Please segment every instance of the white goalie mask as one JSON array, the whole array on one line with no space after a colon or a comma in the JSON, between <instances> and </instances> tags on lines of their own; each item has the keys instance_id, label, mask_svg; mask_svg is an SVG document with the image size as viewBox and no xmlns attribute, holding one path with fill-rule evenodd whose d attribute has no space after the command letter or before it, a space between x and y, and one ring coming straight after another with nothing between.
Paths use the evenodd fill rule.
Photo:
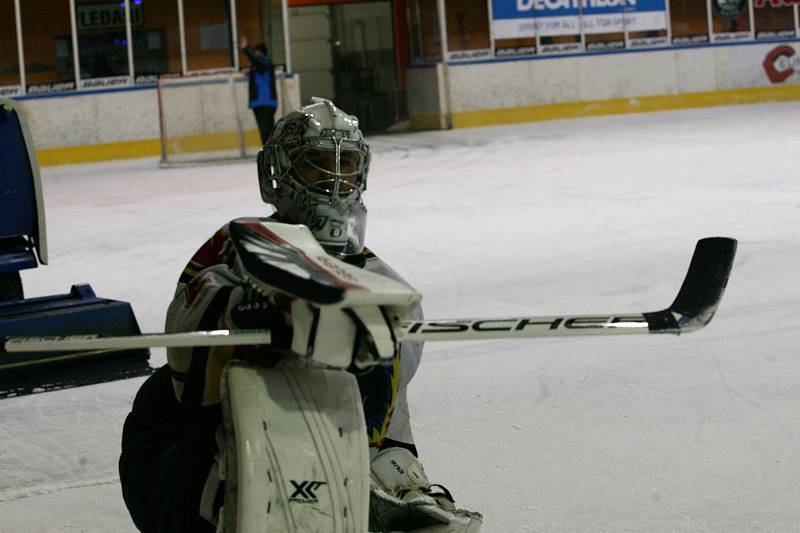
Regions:
<instances>
[{"instance_id":1,"label":"white goalie mask","mask_svg":"<svg viewBox=\"0 0 800 533\"><path fill-rule=\"evenodd\" d=\"M313 103L287 115L277 123L269 139L258 156L259 181L262 198L265 202L274 206L281 221L308 226L320 244L331 254L341 256L359 254L363 251L367 211L361 196L365 190L370 158L369 148L364 142L357 118L342 111L327 99L312 98Z\"/></svg>"}]
</instances>

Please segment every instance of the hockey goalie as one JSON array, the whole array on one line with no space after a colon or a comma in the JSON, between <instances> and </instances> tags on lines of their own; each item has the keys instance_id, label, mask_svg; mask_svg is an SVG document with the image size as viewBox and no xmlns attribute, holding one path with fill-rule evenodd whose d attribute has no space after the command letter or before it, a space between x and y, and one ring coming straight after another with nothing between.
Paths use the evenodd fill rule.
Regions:
<instances>
[{"instance_id":1,"label":"hockey goalie","mask_svg":"<svg viewBox=\"0 0 800 533\"><path fill-rule=\"evenodd\" d=\"M166 332L266 329L272 337L268 346L170 347L167 365L154 373L140 388L124 426L119 467L124 500L138 529L149 532L254 531L412 531L432 533L476 533L481 528L481 514L458 509L448 489L429 481L420 462L411 429L406 389L420 362L422 342L398 343L400 320L422 320L419 296L397 273L364 246L366 214L363 198L371 156L356 119L327 100L314 98L313 103L280 119L258 157L258 175L262 198L276 210L270 218L237 219L225 225L196 252L183 271L167 315ZM312 284L315 262L343 273L339 279ZM348 300L349 292L363 294ZM368 286L374 290L351 291Z\"/></svg>"}]
</instances>

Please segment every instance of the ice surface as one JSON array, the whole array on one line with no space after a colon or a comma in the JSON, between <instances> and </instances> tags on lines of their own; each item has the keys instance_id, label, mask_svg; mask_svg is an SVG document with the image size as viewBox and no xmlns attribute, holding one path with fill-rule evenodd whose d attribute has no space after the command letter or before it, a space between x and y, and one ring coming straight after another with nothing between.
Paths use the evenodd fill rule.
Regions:
<instances>
[{"instance_id":1,"label":"ice surface","mask_svg":"<svg viewBox=\"0 0 800 533\"><path fill-rule=\"evenodd\" d=\"M729 532L794 532L800 522L800 339L796 330L800 304L800 105L787 103L575 120L371 138L374 154L366 198L370 210L368 244L422 291L428 318L504 315L648 311L666 307L677 292L697 239L717 234L738 238L741 244L729 287L716 318L706 330L679 338L656 336L430 344L409 393L418 447L431 480L448 485L462 506L484 512L486 532L724 531ZM51 265L22 273L28 296L65 292L73 282L90 282L99 296L131 301L143 331L160 331L177 275L196 248L229 218L266 214L257 190L254 164L158 170L154 159L43 169ZM1 401L0 406L0 532L133 531L121 499L116 467L121 426L141 378Z\"/></svg>"}]
</instances>

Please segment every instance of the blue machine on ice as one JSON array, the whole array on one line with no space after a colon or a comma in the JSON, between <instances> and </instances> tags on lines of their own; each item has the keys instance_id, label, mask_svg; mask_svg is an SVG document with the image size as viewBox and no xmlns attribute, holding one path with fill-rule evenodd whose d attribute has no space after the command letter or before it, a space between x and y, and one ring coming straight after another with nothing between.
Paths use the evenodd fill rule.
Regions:
<instances>
[{"instance_id":1,"label":"blue machine on ice","mask_svg":"<svg viewBox=\"0 0 800 533\"><path fill-rule=\"evenodd\" d=\"M2 188L0 199L0 300L19 299L23 297L19 271L37 267L37 254L41 264L47 264L46 236L42 194L38 167L27 130L12 102L0 98L0 148L3 157L0 166L0 181Z\"/></svg>"},{"instance_id":2,"label":"blue machine on ice","mask_svg":"<svg viewBox=\"0 0 800 533\"><path fill-rule=\"evenodd\" d=\"M129 303L98 298L89 285L73 285L67 294L25 299L19 271L48 263L43 199L39 171L34 148L24 120L17 105L11 100L0 98L0 254L0 337L93 334L108 336L139 334L140 330ZM18 354L0 353L0 398L118 379L149 373L149 350L136 350Z\"/></svg>"}]
</instances>

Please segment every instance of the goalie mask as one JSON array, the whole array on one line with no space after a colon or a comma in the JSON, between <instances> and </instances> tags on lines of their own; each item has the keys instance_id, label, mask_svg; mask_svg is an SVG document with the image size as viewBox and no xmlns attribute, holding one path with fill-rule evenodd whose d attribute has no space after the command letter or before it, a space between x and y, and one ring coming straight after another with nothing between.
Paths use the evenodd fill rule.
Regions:
<instances>
[{"instance_id":1,"label":"goalie mask","mask_svg":"<svg viewBox=\"0 0 800 533\"><path fill-rule=\"evenodd\" d=\"M320 98L312 98L313 103L287 115L278 122L258 157L259 180L262 199L275 207L277 215L283 222L308 225L318 242L330 253L341 257L363 252L367 212L361 197L366 188L366 181L370 158L369 150L358 127L358 119L337 108L331 101Z\"/></svg>"}]
</instances>

